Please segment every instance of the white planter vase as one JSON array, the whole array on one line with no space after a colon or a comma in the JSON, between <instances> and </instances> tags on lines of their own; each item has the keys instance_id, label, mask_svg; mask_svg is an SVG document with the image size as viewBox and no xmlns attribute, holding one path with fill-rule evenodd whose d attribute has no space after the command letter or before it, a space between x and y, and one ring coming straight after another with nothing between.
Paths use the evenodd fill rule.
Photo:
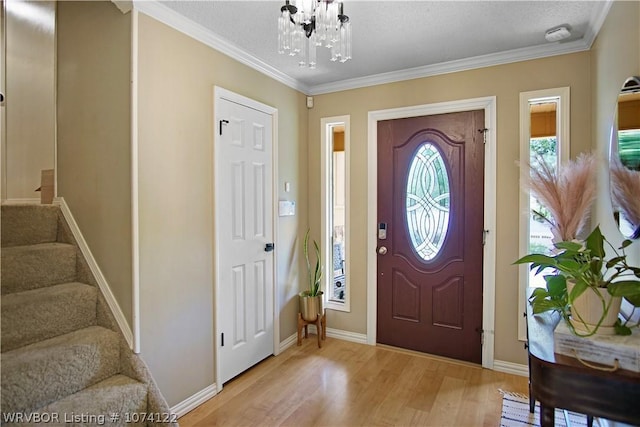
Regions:
<instances>
[{"instance_id":1,"label":"white planter vase","mask_svg":"<svg viewBox=\"0 0 640 427\"><path fill-rule=\"evenodd\" d=\"M581 295L572 302L571 307L571 316L570 320L575 330L581 334L615 335L614 325L618 318L620 310L622 298L611 296L606 288L587 288ZM573 288L574 283L567 281L567 291L570 293ZM603 315L604 311L607 313Z\"/></svg>"}]
</instances>

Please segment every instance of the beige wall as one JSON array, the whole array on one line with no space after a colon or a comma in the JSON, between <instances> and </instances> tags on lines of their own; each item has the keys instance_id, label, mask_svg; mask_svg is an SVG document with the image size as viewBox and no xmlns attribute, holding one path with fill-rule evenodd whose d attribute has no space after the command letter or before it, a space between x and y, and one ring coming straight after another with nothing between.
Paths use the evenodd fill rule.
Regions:
<instances>
[{"instance_id":1,"label":"beige wall","mask_svg":"<svg viewBox=\"0 0 640 427\"><path fill-rule=\"evenodd\" d=\"M40 186L42 169L54 169L55 124L55 2L29 1L2 2L6 9L6 94L6 137L3 141L2 190L2 199L40 199L40 194L34 190Z\"/></svg>"},{"instance_id":2,"label":"beige wall","mask_svg":"<svg viewBox=\"0 0 640 427\"><path fill-rule=\"evenodd\" d=\"M124 15L110 2L58 2L58 152L57 156L59 195L65 198L93 254L128 322L132 323L131 222L130 87L131 15Z\"/></svg>"},{"instance_id":3,"label":"beige wall","mask_svg":"<svg viewBox=\"0 0 640 427\"><path fill-rule=\"evenodd\" d=\"M589 121L591 96L588 52L584 52L420 79L317 96L309 120L309 194L317 194L320 189L320 165L316 160L320 155L320 118L328 116L351 114L351 240L351 294L351 313L331 312L328 321L328 327L366 334L366 235L376 230L366 230L366 223L359 219L367 217L367 115L369 111L463 99L490 96L497 96L497 237L495 323L495 359L516 363L526 363L526 355L522 343L517 340L518 296L518 284L517 267L512 265L518 250L518 217L519 172L515 163L519 156L519 92L566 86L571 87L571 151L573 155L589 149L591 138L590 127L583 125ZM319 201L311 198L309 204L309 221L313 229L319 227Z\"/></svg>"},{"instance_id":4,"label":"beige wall","mask_svg":"<svg viewBox=\"0 0 640 427\"><path fill-rule=\"evenodd\" d=\"M139 65L138 69L139 129L138 135L140 258L141 338L142 355L170 405L174 405L214 383L214 330L213 199L213 89L216 85L277 108L279 115L278 138L278 197L297 201L297 216L279 218L276 240L277 302L280 318L280 336L283 340L296 332L297 296L300 287L298 275L300 264L297 236L304 232L307 217L306 134L307 112L304 95L275 81L176 31L141 13L139 17ZM291 182L291 193L284 193L284 182Z\"/></svg>"},{"instance_id":5,"label":"beige wall","mask_svg":"<svg viewBox=\"0 0 640 427\"><path fill-rule=\"evenodd\" d=\"M619 90L628 76L640 76L640 2L634 1L615 1L591 50L592 90L593 103L592 108L593 149L604 159L608 159L610 137ZM604 160L599 171L598 184L598 196L593 222L599 224L607 237L615 246L621 242L622 236L618 231L614 221L609 194L609 175ZM635 242L627 251L636 266L640 264L640 242Z\"/></svg>"}]
</instances>

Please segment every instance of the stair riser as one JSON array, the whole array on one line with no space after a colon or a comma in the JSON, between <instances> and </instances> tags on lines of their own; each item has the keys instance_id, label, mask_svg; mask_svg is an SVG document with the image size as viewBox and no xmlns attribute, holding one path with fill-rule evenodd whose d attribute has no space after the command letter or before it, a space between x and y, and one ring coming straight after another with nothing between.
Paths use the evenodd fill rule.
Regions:
<instances>
[{"instance_id":1,"label":"stair riser","mask_svg":"<svg viewBox=\"0 0 640 427\"><path fill-rule=\"evenodd\" d=\"M76 248L72 245L56 243L21 247L2 248L1 269L2 295L39 288L61 283L76 281Z\"/></svg>"},{"instance_id":2,"label":"stair riser","mask_svg":"<svg viewBox=\"0 0 640 427\"><path fill-rule=\"evenodd\" d=\"M57 206L25 205L2 205L1 210L2 221L1 234L1 241L2 247L12 246L27 245L49 242L53 242L57 240L58 225L58 217L60 210Z\"/></svg>"},{"instance_id":3,"label":"stair riser","mask_svg":"<svg viewBox=\"0 0 640 427\"><path fill-rule=\"evenodd\" d=\"M29 412L93 385L109 377L118 373L120 356L119 337L115 332L99 327L94 327L10 352L2 354L2 412Z\"/></svg>"},{"instance_id":4,"label":"stair riser","mask_svg":"<svg viewBox=\"0 0 640 427\"><path fill-rule=\"evenodd\" d=\"M92 286L74 283L49 287L42 290L35 290L13 294L3 296L1 317L2 325L2 351L4 352L46 339L60 335L96 324L97 289Z\"/></svg>"}]
</instances>

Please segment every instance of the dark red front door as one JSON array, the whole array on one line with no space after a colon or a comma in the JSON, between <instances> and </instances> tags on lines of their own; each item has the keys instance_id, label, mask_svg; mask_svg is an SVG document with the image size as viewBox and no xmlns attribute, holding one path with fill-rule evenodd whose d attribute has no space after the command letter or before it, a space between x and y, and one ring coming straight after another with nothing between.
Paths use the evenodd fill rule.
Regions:
<instances>
[{"instance_id":1,"label":"dark red front door","mask_svg":"<svg viewBox=\"0 0 640 427\"><path fill-rule=\"evenodd\" d=\"M382 121L378 122L378 226L387 232L378 234L377 272L378 276L377 315L377 342L385 344L472 362L481 363L483 235L484 161L484 110Z\"/></svg>"}]
</instances>

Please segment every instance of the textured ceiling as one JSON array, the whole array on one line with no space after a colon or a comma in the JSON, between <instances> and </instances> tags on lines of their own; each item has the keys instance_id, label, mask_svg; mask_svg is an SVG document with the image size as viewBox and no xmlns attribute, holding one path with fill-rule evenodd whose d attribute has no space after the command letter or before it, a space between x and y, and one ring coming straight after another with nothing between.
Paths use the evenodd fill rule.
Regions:
<instances>
[{"instance_id":1,"label":"textured ceiling","mask_svg":"<svg viewBox=\"0 0 640 427\"><path fill-rule=\"evenodd\" d=\"M588 49L605 17L610 1L372 1L344 0L344 11L350 18L353 29L353 59L345 63L330 63L327 48L318 50L318 67L314 70L298 67L296 58L277 54L277 19L282 1L217 1L181 1L159 2L164 6L203 27L244 56L255 59L260 68L271 68L294 80L309 93L328 91L337 86L345 88L363 86L370 82L390 81L413 77ZM573 34L566 41L550 43L544 39L545 30L565 24Z\"/></svg>"}]
</instances>

